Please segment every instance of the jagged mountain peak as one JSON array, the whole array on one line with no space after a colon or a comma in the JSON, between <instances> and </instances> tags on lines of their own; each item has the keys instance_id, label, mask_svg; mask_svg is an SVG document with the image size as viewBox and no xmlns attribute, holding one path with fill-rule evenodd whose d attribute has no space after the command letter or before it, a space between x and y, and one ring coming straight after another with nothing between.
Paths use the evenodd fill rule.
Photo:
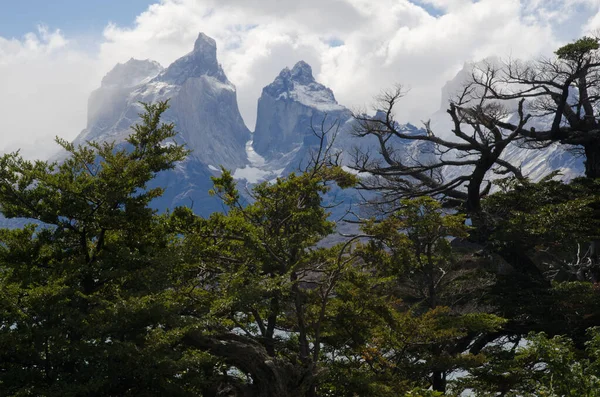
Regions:
<instances>
[{"instance_id":1,"label":"jagged mountain peak","mask_svg":"<svg viewBox=\"0 0 600 397\"><path fill-rule=\"evenodd\" d=\"M314 79L311 66L307 63L303 61L299 61L294 65L292 69L284 68L271 84L270 84L263 89L263 97L268 96L276 100L290 101L298 103L316 110L325 112L340 111L346 109L338 104L331 89L318 82Z\"/></svg>"},{"instance_id":2,"label":"jagged mountain peak","mask_svg":"<svg viewBox=\"0 0 600 397\"><path fill-rule=\"evenodd\" d=\"M377 109L375 114L372 118L376 120L385 120L387 116L387 114L384 110L380 109Z\"/></svg>"},{"instance_id":3,"label":"jagged mountain peak","mask_svg":"<svg viewBox=\"0 0 600 397\"><path fill-rule=\"evenodd\" d=\"M106 75L102 80L101 85L103 87L117 86L121 88L128 87L133 87L143 83L144 81L157 76L164 69L158 62L151 60L139 60L132 58L130 60L124 63L119 63L110 71Z\"/></svg>"},{"instance_id":4,"label":"jagged mountain peak","mask_svg":"<svg viewBox=\"0 0 600 397\"><path fill-rule=\"evenodd\" d=\"M215 40L203 33L200 33L194 45L194 49L186 55L180 58L173 63L162 73L156 79L160 81L171 84L181 85L189 78L200 77L204 75L210 76L215 78L223 83L230 84L222 68L217 59L217 48Z\"/></svg>"},{"instance_id":5,"label":"jagged mountain peak","mask_svg":"<svg viewBox=\"0 0 600 397\"><path fill-rule=\"evenodd\" d=\"M216 59L216 41L202 32L200 32L195 42L194 47L194 52L198 52L206 54L210 57L211 56Z\"/></svg>"},{"instance_id":6,"label":"jagged mountain peak","mask_svg":"<svg viewBox=\"0 0 600 397\"><path fill-rule=\"evenodd\" d=\"M302 84L307 85L311 83L315 82L315 80L312 73L312 69L310 65L303 61L298 61L294 66L291 71L291 79Z\"/></svg>"},{"instance_id":7,"label":"jagged mountain peak","mask_svg":"<svg viewBox=\"0 0 600 397\"><path fill-rule=\"evenodd\" d=\"M235 87L228 80L217 60L216 42L211 38L200 32L192 51L178 59L164 70L156 62L131 60L122 65L117 65L105 79L103 83L110 84L95 91L90 97L88 109L88 127L80 133L74 142L84 144L88 141L108 141L123 142L130 133L130 127L139 120L140 102L151 103L170 99L170 109L162 116L165 122L174 122L179 133L175 138L184 143L193 151L189 158L206 166L211 165L216 166L223 165L232 169L246 164L245 144L250 138L250 132L245 125L238 109ZM153 76L148 78L146 73L139 72L151 68ZM135 76L133 85L121 82L130 80Z\"/></svg>"},{"instance_id":8,"label":"jagged mountain peak","mask_svg":"<svg viewBox=\"0 0 600 397\"><path fill-rule=\"evenodd\" d=\"M273 83L274 84L283 83L281 88L293 88L294 83L302 85L308 85L312 83L316 83L312 71L312 67L307 63L301 60L294 65L291 69L286 67L282 70Z\"/></svg>"},{"instance_id":9,"label":"jagged mountain peak","mask_svg":"<svg viewBox=\"0 0 600 397\"><path fill-rule=\"evenodd\" d=\"M291 68L284 68L270 85L264 88L258 103L257 123L253 137L253 149L260 155L265 157L268 161L283 157L294 158L298 156L289 154L296 151L299 157L305 152L301 149L312 145L311 141L314 137L312 129L314 124L328 123L327 127L337 119L342 123L350 117L349 111L337 103L332 90L314 79L311 66L303 61L299 61ZM291 162L297 164L296 159Z\"/></svg>"}]
</instances>

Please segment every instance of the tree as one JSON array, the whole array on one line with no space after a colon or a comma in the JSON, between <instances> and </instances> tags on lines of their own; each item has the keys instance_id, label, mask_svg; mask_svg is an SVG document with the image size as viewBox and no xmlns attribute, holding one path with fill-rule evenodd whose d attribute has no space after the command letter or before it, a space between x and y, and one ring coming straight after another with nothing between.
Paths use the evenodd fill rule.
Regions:
<instances>
[{"instance_id":1,"label":"tree","mask_svg":"<svg viewBox=\"0 0 600 397\"><path fill-rule=\"evenodd\" d=\"M324 313L316 311L315 304L326 305L332 286L325 286L320 283L334 282L338 264L331 256L331 250L315 249L313 245L333 231L333 224L327 220L327 214L321 206L320 193L326 190L322 176L306 174L299 176L291 175L272 184L264 183L253 188L253 203L243 207L231 174L223 169L223 175L215 180L215 190L229 207L228 214L214 214L207 220L196 218L188 212L177 211L175 215L189 219L182 232L185 236L184 249L203 250L199 256L192 256L190 266L199 277L183 280L193 292L192 296L199 308L198 318L204 318L204 306L214 320L212 335L205 329L198 329L188 335L186 344L209 351L253 378L251 387L257 395L304 395L313 387L317 370L316 363L319 356L319 329ZM324 281L315 275L330 275ZM305 287L315 284L310 290ZM190 315L196 312L191 308Z\"/></svg>"},{"instance_id":2,"label":"tree","mask_svg":"<svg viewBox=\"0 0 600 397\"><path fill-rule=\"evenodd\" d=\"M395 107L404 94L401 88L385 93L378 98L377 106L382 109L383 116L374 118L361 114L355 114L356 126L354 134L360 137L374 136L378 141L379 157L357 148L351 168L361 173L373 176L364 180L362 188L382 192L384 202L393 203L402 198L408 198L426 195L440 198L458 206L462 205L469 214L477 214L480 209L480 199L489 193L491 184L485 182L490 171L523 179L520 169L501 158L506 147L520 138L519 134L512 129L503 128L492 120L505 118L509 110L497 104L488 103L485 99L473 98L475 83L466 86L447 111L453 122L453 139L444 139L436 135L427 122L423 133L409 133L404 131L394 118ZM434 159L423 160L408 158L397 146L411 142L422 143L421 150L432 152ZM445 180L441 170L458 166L462 170L469 169L450 180ZM530 116L525 114L523 108L524 101L520 101L518 110L520 127L528 122ZM491 114L495 119L488 119Z\"/></svg>"},{"instance_id":3,"label":"tree","mask_svg":"<svg viewBox=\"0 0 600 397\"><path fill-rule=\"evenodd\" d=\"M183 207L161 216L149 208L150 201L163 191L145 187L155 174L172 167L187 154L183 147L166 141L175 134L173 125L159 122L168 104L145 105L145 112L125 147L90 142L85 148L59 141L71 155L62 164L30 163L13 154L2 157L0 203L6 217L28 217L41 223L21 229L0 231L0 322L0 385L6 395L190 395L313 396L322 391L330 372L329 346L344 295L339 283L355 276L367 277L370 273L356 266L355 239L326 249L317 244L334 229L321 198L333 181L343 187L356 181L339 168L325 166L324 153L319 151L307 171L253 187L251 203L243 203L229 171L214 179L215 191L229 208L204 220ZM413 391L413 382L405 378L402 387L390 390ZM426 330L436 320L432 316L420 320ZM404 328L416 322L407 313Z\"/></svg>"},{"instance_id":4,"label":"tree","mask_svg":"<svg viewBox=\"0 0 600 397\"><path fill-rule=\"evenodd\" d=\"M511 130L523 137L526 142L533 146L545 146L555 143L566 146L575 153L584 156L585 176L591 179L600 179L600 130L598 101L600 97L600 46L598 37L584 37L558 49L554 59L542 59L532 62L509 61L498 67L489 66L484 70L477 70L473 73L472 82L481 89L481 100L490 100L496 103L505 103L515 100L527 100L528 107L527 112L534 119L543 120L541 129L525 125L508 122L488 114L483 117L503 128ZM595 266L600 266L600 240L593 240L591 246L591 257Z\"/></svg>"},{"instance_id":5,"label":"tree","mask_svg":"<svg viewBox=\"0 0 600 397\"><path fill-rule=\"evenodd\" d=\"M332 361L330 365L342 374L337 376L354 380L353 388L365 394L388 395L385 390L391 390L391 394L408 391L412 385L445 393L448 376L455 371L479 365L483 358L474 342L483 334L497 331L503 323L502 319L488 313L477 303L479 295L489 283L484 272L461 267L459 259L450 244L450 237L466 237L469 228L464 223L464 216L444 214L439 203L431 198L423 197L404 201L400 210L381 220L371 220L363 226L365 242L354 251L360 259L336 291L344 303L337 303L335 321L330 342L331 355L345 358ZM339 339L335 343L333 334Z\"/></svg>"},{"instance_id":6,"label":"tree","mask_svg":"<svg viewBox=\"0 0 600 397\"><path fill-rule=\"evenodd\" d=\"M458 382L456 391L460 392L467 389L476 397L496 396L546 396L550 397L567 396L585 396L594 397L600 395L600 365L600 338L597 328L590 328L587 333L587 340L584 348L578 349L570 338L562 336L549 337L543 333L528 335L526 344L515 345L512 350L497 346L489 347L488 350L494 350L493 359L484 366L476 370L474 374L466 377Z\"/></svg>"},{"instance_id":7,"label":"tree","mask_svg":"<svg viewBox=\"0 0 600 397\"><path fill-rule=\"evenodd\" d=\"M591 179L600 178L600 148L598 102L600 91L600 56L598 38L592 37L585 37L557 49L556 58L527 62L523 62L510 60L499 67L490 66L474 71L472 82L482 89L481 99L501 102L528 99L528 111L532 118L550 120L546 127L540 130L529 126L502 121L492 115L485 115L489 120L494 122L499 126L515 132L531 143L547 144L555 142L565 145L573 145L585 158L585 176Z\"/></svg>"},{"instance_id":8,"label":"tree","mask_svg":"<svg viewBox=\"0 0 600 397\"><path fill-rule=\"evenodd\" d=\"M165 219L149 208L150 201L162 193L162 189L147 189L147 184L157 173L171 168L187 154L186 150L174 142L168 142L175 134L173 124L160 124L160 115L169 107L165 101L154 105L145 105L140 124L134 126L126 148L114 144L89 142L86 147L76 147L62 140L57 141L70 155L62 164L24 161L17 153L4 155L0 160L0 205L5 216L30 218L38 222L21 229L0 231L0 384L3 395L14 396L37 395L135 395L154 394L187 395L194 389L181 374L189 367L212 363L210 357L186 356L171 346L163 327L170 303L164 296L168 291L173 256L168 245L172 236L167 230Z\"/></svg>"},{"instance_id":9,"label":"tree","mask_svg":"<svg viewBox=\"0 0 600 397\"><path fill-rule=\"evenodd\" d=\"M450 104L448 111L453 123L453 139L442 139L425 123L427 133L415 134L404 133L394 119L394 108L403 94L400 88L387 93L377 99L384 116L373 118L360 114L355 114L358 136L374 136L378 140L381 157L375 157L359 150L356 154L353 169L376 176L365 187L404 197L427 195L450 198L463 202L468 213L476 213L479 209L480 198L489 193L489 185L484 184L487 173L491 170L523 179L520 169L502 159L503 151L511 144L547 145L555 142L579 149L586 159L586 176L593 179L600 177L600 139L598 135L598 101L600 90L599 71L600 67L598 38L585 37L556 50L556 58L525 62L511 60L499 66L489 63L474 69L470 81L466 82L464 88ZM427 142L438 158L427 162L407 161L398 155L397 147L398 142ZM466 167L471 170L449 180L444 180L440 171L442 167ZM548 126L540 131L530 125L535 121ZM516 116L507 121L507 116L512 113Z\"/></svg>"},{"instance_id":10,"label":"tree","mask_svg":"<svg viewBox=\"0 0 600 397\"><path fill-rule=\"evenodd\" d=\"M453 123L452 135L444 140L426 122L424 132L405 131L394 119L394 108L403 94L399 88L379 97L380 112L373 118L356 113L358 136L375 137L378 143L378 155L357 149L352 168L366 175L360 187L382 193L374 200L383 206L383 214L396 211L404 198L429 196L440 200L444 206L468 216L473 227L467 241L456 241L481 259L480 266L491 268L499 263L496 281L488 286L486 294L491 312L508 319L502 331L479 335L477 346L490 354L500 356L507 352L486 348L487 343L507 341L516 344L531 332L546 332L549 336L566 335L581 351L585 338L585 330L598 324L595 289L592 284L598 281L598 218L597 154L600 150L598 136L598 48L598 39L585 37L556 51L556 58L526 63L512 60L499 66L490 63L475 69L463 89L449 105L448 113ZM555 173L538 183L531 183L518 167L503 160L506 148L512 145L535 151L555 143L585 156L586 178L578 179L569 184L553 180ZM410 158L401 148L411 144L430 154L421 159ZM446 179L441 170L453 170L452 177ZM494 172L507 177L492 182ZM490 194L494 182L501 193Z\"/></svg>"}]
</instances>

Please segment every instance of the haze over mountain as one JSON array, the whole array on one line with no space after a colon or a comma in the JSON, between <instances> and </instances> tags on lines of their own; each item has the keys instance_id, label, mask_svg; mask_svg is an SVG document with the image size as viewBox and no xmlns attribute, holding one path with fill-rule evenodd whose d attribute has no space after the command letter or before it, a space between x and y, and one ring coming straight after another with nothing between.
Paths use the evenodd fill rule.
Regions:
<instances>
[{"instance_id":1,"label":"haze over mountain","mask_svg":"<svg viewBox=\"0 0 600 397\"><path fill-rule=\"evenodd\" d=\"M205 164L225 164L230 167L239 167L247 162L244 147L250 136L238 110L235 87L229 82L216 58L216 44L214 40L201 33L196 41L193 50L164 69L157 63L149 60L143 61L131 60L124 64L117 65L103 80L100 88L91 95L88 108L88 126L74 141L79 144L89 140L110 140L123 141L130 131L130 127L138 118L138 114L142 109L140 102L148 103L169 99L171 107L164 117L164 121L176 123L179 134L178 138L192 150L192 156Z\"/></svg>"}]
</instances>

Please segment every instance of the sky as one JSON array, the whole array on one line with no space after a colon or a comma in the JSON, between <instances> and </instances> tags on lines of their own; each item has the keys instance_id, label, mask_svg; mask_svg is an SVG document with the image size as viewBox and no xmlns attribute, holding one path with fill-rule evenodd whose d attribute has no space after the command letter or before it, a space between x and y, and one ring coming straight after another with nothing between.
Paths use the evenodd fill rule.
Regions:
<instances>
[{"instance_id":1,"label":"sky","mask_svg":"<svg viewBox=\"0 0 600 397\"><path fill-rule=\"evenodd\" d=\"M219 60L229 79L236 85L240 110L249 128L253 131L256 115L256 103L263 87L271 82L282 69L303 60L312 65L317 80L331 88L341 104L353 109L369 108L378 93L399 83L409 91L397 110L399 119L418 124L440 108L442 87L460 71L464 64L493 56L529 59L550 54L558 47L600 27L600 0L228 0L64 0L53 2L38 0L0 0L0 151L20 150L28 158L44 158L54 150L53 138L57 135L70 140L86 127L87 98L100 84L101 78L116 64L134 58L155 60L166 66L191 50L200 31L217 40Z\"/></svg>"},{"instance_id":2,"label":"sky","mask_svg":"<svg viewBox=\"0 0 600 397\"><path fill-rule=\"evenodd\" d=\"M38 25L46 25L61 29L66 35L81 35L99 36L106 25L110 22L124 26L132 25L136 17L155 1L149 0L68 0L51 1L43 0L0 0L0 37L9 38L18 38L36 29Z\"/></svg>"}]
</instances>

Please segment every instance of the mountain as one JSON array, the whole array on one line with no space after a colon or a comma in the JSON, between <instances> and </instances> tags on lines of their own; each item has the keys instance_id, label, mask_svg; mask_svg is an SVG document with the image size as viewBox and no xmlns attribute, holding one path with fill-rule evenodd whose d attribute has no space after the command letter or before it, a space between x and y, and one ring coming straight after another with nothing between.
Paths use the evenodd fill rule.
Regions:
<instances>
[{"instance_id":1,"label":"mountain","mask_svg":"<svg viewBox=\"0 0 600 397\"><path fill-rule=\"evenodd\" d=\"M177 140L191 150L190 156L173 170L158 175L153 184L166 188L165 195L153 203L156 209L162 210L180 205L193 206L198 213L206 215L223 208L218 200L208 195L208 190L213 186L210 177L216 174L220 165L233 170L247 165L246 144L250 139L250 132L244 123L238 108L235 86L229 81L217 60L215 40L200 32L191 52L175 61L165 69L156 62L149 60L132 60L114 67L103 79L100 87L91 94L88 104L88 125L75 140L74 144L84 144L89 141L115 141L122 144L131 131L130 127L139 120L139 114L143 109L140 102L150 103L169 99L170 109L163 115L163 122L174 122L178 133Z\"/></svg>"},{"instance_id":2,"label":"mountain","mask_svg":"<svg viewBox=\"0 0 600 397\"><path fill-rule=\"evenodd\" d=\"M351 117L350 112L336 101L333 93L330 89L315 81L311 68L307 63L300 61L294 65L292 69L287 68L283 69L273 82L264 88L258 101L257 118L253 141L253 147L255 151L269 161L278 158L300 148L304 145L311 145L316 139L312 129L320 130L323 122L326 129L336 122L343 124Z\"/></svg>"},{"instance_id":3,"label":"mountain","mask_svg":"<svg viewBox=\"0 0 600 397\"><path fill-rule=\"evenodd\" d=\"M133 124L137 122L142 108L139 102L153 102L169 99L171 107L164 116L163 121L174 122L179 133L176 139L192 150L191 155L173 170L159 174L152 185L166 187L164 196L152 203L155 208L162 210L180 205L192 207L197 214L206 215L223 208L219 200L207 194L212 184L210 177L220 173L219 166L230 169L240 185L249 185L262 181L268 181L306 166L319 141L315 134L325 130L338 131L332 150L342 152L342 160L345 165L351 164L354 148L359 147L377 161L380 156L377 139L373 137L357 138L352 133L356 126L351 112L337 102L331 89L315 80L311 66L302 61L282 70L264 90L258 100L256 130L252 134L245 125L239 112L235 86L229 81L217 59L216 42L200 32L191 52L178 59L166 68L151 60L131 60L115 66L102 80L100 86L89 97L87 126L75 140L75 144L85 144L89 141L114 141L123 144ZM529 150L513 145L506 149L504 159L521 166L525 174L536 180L556 169L562 169L566 180L583 173L582 161L561 147L554 145L542 150ZM464 84L475 64L468 63L443 89L442 106L432 117L431 126L436 134L451 140L452 123L446 112L448 101ZM392 139L397 153L408 162L425 162L434 152L432 146L419 141L409 142ZM344 203L333 208L335 218L360 199L356 191L334 189L326 199L330 203ZM448 178L467 172L468 168L446 167L443 171ZM407 134L425 134L424 130L409 124L397 126ZM4 220L0 218L2 225L20 225L23 220ZM55 159L65 158L64 152ZM372 117L383 117L380 112Z\"/></svg>"},{"instance_id":4,"label":"mountain","mask_svg":"<svg viewBox=\"0 0 600 397\"><path fill-rule=\"evenodd\" d=\"M216 166L223 165L229 168L235 168L246 164L245 145L250 137L250 132L246 127L239 112L235 88L227 78L216 57L216 44L214 40L201 33L195 43L193 51L179 59L165 69L155 62L131 60L124 64L120 64L110 71L102 81L101 87L92 93L88 107L88 126L75 140L75 144L83 144L87 141L115 140L122 143L130 132L130 126L138 120L138 115L142 109L140 102L153 102L169 99L171 107L164 115L164 122L175 122L179 134L178 138L192 150L192 156L203 164Z\"/></svg>"}]
</instances>

